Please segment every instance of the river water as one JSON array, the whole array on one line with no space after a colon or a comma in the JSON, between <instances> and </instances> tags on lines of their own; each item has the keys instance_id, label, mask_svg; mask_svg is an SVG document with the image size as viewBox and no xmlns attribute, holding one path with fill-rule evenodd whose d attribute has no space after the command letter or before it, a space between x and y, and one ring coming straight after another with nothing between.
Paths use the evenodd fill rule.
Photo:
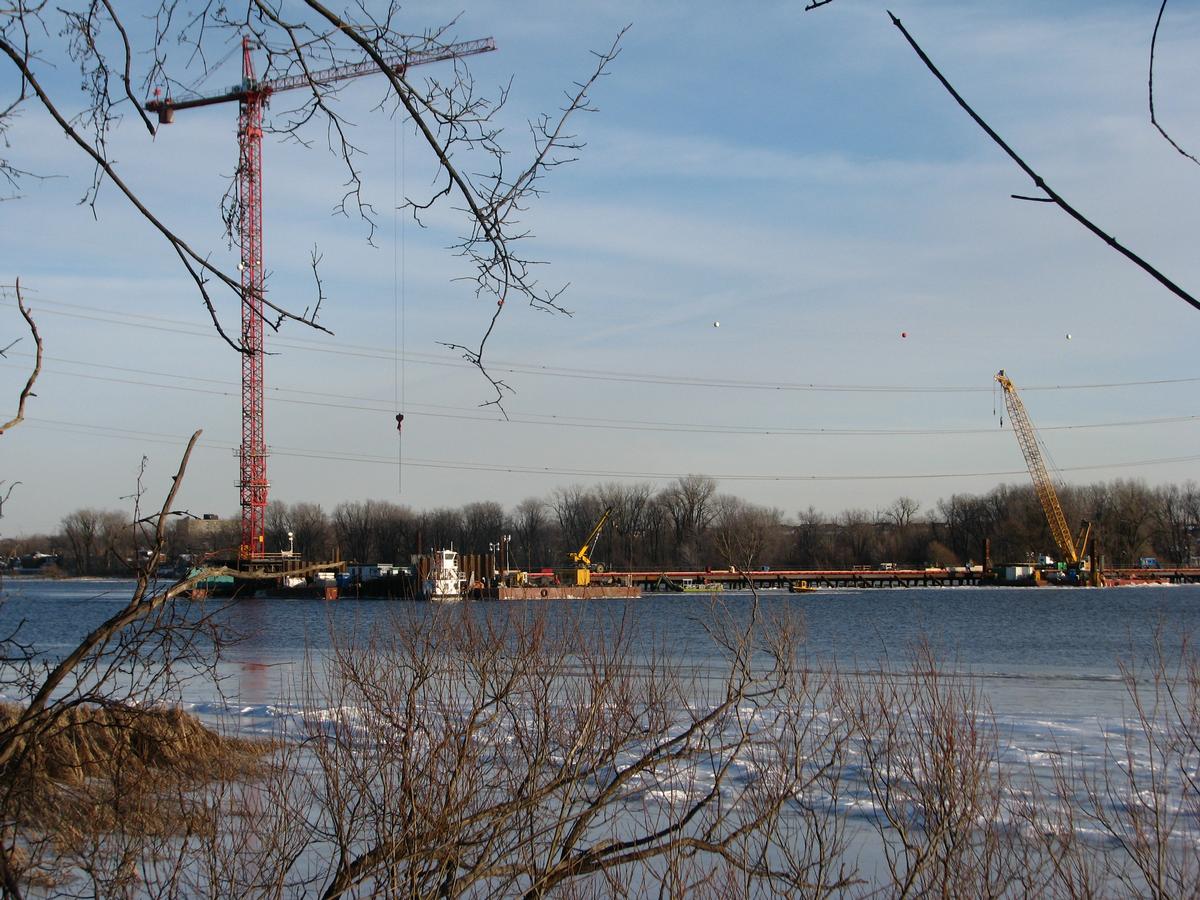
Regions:
<instances>
[{"instance_id":1,"label":"river water","mask_svg":"<svg viewBox=\"0 0 1200 900\"><path fill-rule=\"evenodd\" d=\"M1168 654L1177 651L1184 635L1200 635L1200 586L1140 586L1116 588L940 588L825 590L800 595L769 591L759 594L764 613L799 612L805 624L807 664L814 666L835 665L843 671L901 669L914 645L925 640L949 667L971 673L987 698L1010 755L1035 757L1064 738L1087 755L1101 752L1104 735L1116 733L1129 705L1117 662L1146 660L1159 636ZM367 600L290 600L259 598L236 602L221 616L242 638L223 653L221 691L203 682L190 682L182 699L189 709L244 731L269 733L296 694L296 677L309 651L320 657L334 632L366 634L385 627L394 614L420 614L421 605ZM85 633L117 610L129 598L132 582L100 579L52 580L6 579L0 614L0 633L8 633L20 622L22 638L49 659L69 651ZM664 644L684 665L719 668L721 661L704 626L713 616L709 596L657 593L636 601L511 603L513 611L623 621L648 649ZM754 597L747 593L725 592L718 600L734 617L747 615ZM477 604L478 615L497 610L495 604Z\"/></svg>"},{"instance_id":2,"label":"river water","mask_svg":"<svg viewBox=\"0 0 1200 900\"><path fill-rule=\"evenodd\" d=\"M790 611L804 617L806 654L812 664L835 663L842 669L900 667L913 645L926 640L945 663L976 675L997 714L1015 721L1065 716L1101 719L1120 713L1125 693L1119 678L1118 660L1142 657L1153 649L1156 635L1161 635L1168 651L1177 650L1182 636L1200 634L1200 585L1105 588L936 588L825 590L804 594L764 591L759 594L763 612ZM243 673L230 688L247 705L280 702L286 693L282 673L302 663L306 652L328 649L332 630L366 633L384 626L400 609L409 615L421 605L372 600L307 600L256 598L236 602L221 617L243 638L225 651L226 674ZM46 580L8 578L3 585L0 633L8 633L20 622L22 637L47 658L62 654L128 600L133 582L97 579ZM517 610L625 621L648 647L668 636L671 652L686 664L719 663L704 626L712 618L709 596L657 593L637 601L529 602L507 604ZM725 592L717 600L734 616L747 615L753 599L749 593ZM496 609L495 604L476 604L480 616ZM189 702L214 700L196 695Z\"/></svg>"}]
</instances>

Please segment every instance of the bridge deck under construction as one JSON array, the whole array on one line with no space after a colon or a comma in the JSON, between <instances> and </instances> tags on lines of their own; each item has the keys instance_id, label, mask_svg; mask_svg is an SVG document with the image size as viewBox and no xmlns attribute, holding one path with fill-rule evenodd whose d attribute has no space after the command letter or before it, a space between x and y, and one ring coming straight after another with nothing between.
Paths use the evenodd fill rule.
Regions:
<instances>
[{"instance_id":1,"label":"bridge deck under construction","mask_svg":"<svg viewBox=\"0 0 1200 900\"><path fill-rule=\"evenodd\" d=\"M721 570L608 572L599 577L638 587L644 592L723 590L776 589L786 590L802 585L812 588L863 588L960 587L994 583L981 567L963 567L913 569L783 570L732 572ZM1116 568L1104 570L1105 578L1116 584L1200 584L1200 568L1139 569Z\"/></svg>"}]
</instances>

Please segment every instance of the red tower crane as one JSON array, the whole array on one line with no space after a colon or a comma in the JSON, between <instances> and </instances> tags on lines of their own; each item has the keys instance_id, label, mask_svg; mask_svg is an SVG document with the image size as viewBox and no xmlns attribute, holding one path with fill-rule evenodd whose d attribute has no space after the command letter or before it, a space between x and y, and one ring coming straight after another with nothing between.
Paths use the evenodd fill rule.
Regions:
<instances>
[{"instance_id":1,"label":"red tower crane","mask_svg":"<svg viewBox=\"0 0 1200 900\"><path fill-rule=\"evenodd\" d=\"M379 66L373 61L263 81L256 79L251 52L251 40L243 37L243 76L240 85L215 95L176 100L168 97L145 102L144 109L156 113L160 124L172 124L175 111L233 101L239 102L238 138L240 155L238 173L239 226L241 258L239 264L242 294L242 433L239 486L242 522L239 558L248 559L264 554L265 513L269 487L266 468L267 451L263 420L263 309L264 267L262 213L262 113L273 93L314 85L322 85L379 72ZM386 57L384 62L399 74L416 65L464 57L495 50L494 39L489 38L457 43Z\"/></svg>"}]
</instances>

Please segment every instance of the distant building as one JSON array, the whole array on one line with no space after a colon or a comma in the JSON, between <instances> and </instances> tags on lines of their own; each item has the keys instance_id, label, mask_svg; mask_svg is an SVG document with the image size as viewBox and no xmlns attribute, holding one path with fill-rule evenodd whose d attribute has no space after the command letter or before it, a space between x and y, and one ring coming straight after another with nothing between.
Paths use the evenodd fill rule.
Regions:
<instances>
[{"instance_id":1,"label":"distant building","mask_svg":"<svg viewBox=\"0 0 1200 900\"><path fill-rule=\"evenodd\" d=\"M202 552L223 549L236 546L240 539L240 523L234 520L223 520L216 514L208 513L199 518L189 518L181 520L177 525L176 537L179 548L191 552Z\"/></svg>"}]
</instances>

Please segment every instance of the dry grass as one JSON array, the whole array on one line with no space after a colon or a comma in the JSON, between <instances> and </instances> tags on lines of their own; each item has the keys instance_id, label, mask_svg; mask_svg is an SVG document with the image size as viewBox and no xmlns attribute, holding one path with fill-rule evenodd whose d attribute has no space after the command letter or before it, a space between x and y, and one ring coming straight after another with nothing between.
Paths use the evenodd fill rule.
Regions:
<instances>
[{"instance_id":1,"label":"dry grass","mask_svg":"<svg viewBox=\"0 0 1200 900\"><path fill-rule=\"evenodd\" d=\"M229 775L233 771L249 772L271 747L270 743L223 736L203 725L197 718L177 708L145 709L121 706L101 707L76 706L66 710L46 731L30 741L13 774L20 779L78 785L92 779L109 777L117 764L131 777L151 776L155 773L170 773L185 780L200 781ZM0 704L0 732L13 726L21 710L14 704Z\"/></svg>"},{"instance_id":2,"label":"dry grass","mask_svg":"<svg viewBox=\"0 0 1200 900\"><path fill-rule=\"evenodd\" d=\"M107 831L135 829L140 834L165 836L209 831L212 823L193 799L197 788L216 781L254 781L266 771L265 755L276 746L271 742L225 737L203 725L197 718L176 708L146 709L122 706L102 707L81 706L68 708L42 733L30 736L25 750L0 777L7 820L57 847L56 854L76 851ZM0 731L11 728L22 710L13 704L0 704Z\"/></svg>"}]
</instances>

